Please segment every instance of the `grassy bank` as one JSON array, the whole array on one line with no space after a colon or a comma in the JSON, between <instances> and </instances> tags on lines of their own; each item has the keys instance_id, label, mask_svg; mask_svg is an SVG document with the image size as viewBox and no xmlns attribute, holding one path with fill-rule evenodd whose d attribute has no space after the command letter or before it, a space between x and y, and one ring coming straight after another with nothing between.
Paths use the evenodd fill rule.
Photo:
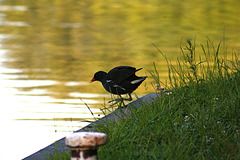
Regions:
<instances>
[{"instance_id":1,"label":"grassy bank","mask_svg":"<svg viewBox=\"0 0 240 160\"><path fill-rule=\"evenodd\" d=\"M180 57L174 66L159 49L159 53L163 55L168 63L169 73L169 83L162 83L159 77L161 77L157 71L157 63L154 65L155 71L151 73L158 85L166 87L172 94L159 93L159 97L154 101L148 104L143 104L142 108L135 108L130 106L132 111L129 118L124 118L116 122L110 121L97 127L96 131L103 132L108 135L108 143L104 146L100 147L98 151L99 159L112 160L130 160L179 159L240 159L240 155L239 151L240 147L240 125L240 63L236 54L227 55L227 48L219 43L215 48L211 41L207 40L207 44L199 44L199 50L196 50L195 42L189 40L181 49L181 59ZM204 57L197 56L197 52ZM220 53L225 56L219 56Z\"/></svg>"},{"instance_id":2,"label":"grassy bank","mask_svg":"<svg viewBox=\"0 0 240 160\"><path fill-rule=\"evenodd\" d=\"M162 159L240 159L240 140L239 136L240 128L240 82L239 61L233 53L231 61L224 58L219 58L221 43L215 48L212 42L208 40L206 45L200 45L202 49L199 51L204 53L202 58L196 56L196 46L193 41L188 41L185 47L181 47L182 55L175 66L168 62L169 68L170 81L167 85L173 94L160 94L159 98L150 104L143 104L143 107L139 109L132 109L132 113L130 117L116 122L110 122L98 127L97 130L108 134L109 138L109 143L99 149L99 159L117 159L121 160L126 159L141 159L145 160ZM156 70L152 74L158 84L165 85L159 79L156 64L155 66ZM224 53L226 48L222 47Z\"/></svg>"}]
</instances>

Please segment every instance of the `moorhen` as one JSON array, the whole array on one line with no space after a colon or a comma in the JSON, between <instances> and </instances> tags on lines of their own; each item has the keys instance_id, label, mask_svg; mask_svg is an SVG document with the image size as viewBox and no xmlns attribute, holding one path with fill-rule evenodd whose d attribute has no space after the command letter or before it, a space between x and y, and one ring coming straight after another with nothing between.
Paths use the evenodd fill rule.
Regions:
<instances>
[{"instance_id":1,"label":"moorhen","mask_svg":"<svg viewBox=\"0 0 240 160\"><path fill-rule=\"evenodd\" d=\"M114 68L107 73L103 71L99 71L95 73L93 78L92 78L91 82L98 81L100 81L105 89L106 90L109 92L120 96L120 99L116 99L109 102L116 101L117 101L115 104L121 101L120 105L120 107L122 102L123 104L123 100L127 100L130 101L132 100L131 93L138 88L138 86L148 77L139 77L135 75L136 72L142 69L142 68L137 69L133 67L127 66L119 66ZM127 98L123 99L121 96L121 94L128 94L130 98L126 99Z\"/></svg>"}]
</instances>

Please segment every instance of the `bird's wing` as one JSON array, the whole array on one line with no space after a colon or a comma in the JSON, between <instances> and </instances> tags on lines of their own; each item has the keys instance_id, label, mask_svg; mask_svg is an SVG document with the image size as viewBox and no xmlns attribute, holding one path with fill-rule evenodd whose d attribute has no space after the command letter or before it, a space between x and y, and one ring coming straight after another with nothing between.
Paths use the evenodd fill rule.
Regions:
<instances>
[{"instance_id":1,"label":"bird's wing","mask_svg":"<svg viewBox=\"0 0 240 160\"><path fill-rule=\"evenodd\" d=\"M136 68L128 66L118 66L120 67L116 67L109 71L107 76L107 80L111 80L114 81L115 84L119 84L124 80L128 78L130 76L134 74L136 74L134 73L140 69L136 70Z\"/></svg>"}]
</instances>

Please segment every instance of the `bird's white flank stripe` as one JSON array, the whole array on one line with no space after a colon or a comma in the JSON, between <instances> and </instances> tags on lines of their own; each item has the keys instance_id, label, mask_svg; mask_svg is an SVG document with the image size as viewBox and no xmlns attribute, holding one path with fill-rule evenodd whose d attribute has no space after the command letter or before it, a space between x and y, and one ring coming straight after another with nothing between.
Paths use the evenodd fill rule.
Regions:
<instances>
[{"instance_id":1,"label":"bird's white flank stripe","mask_svg":"<svg viewBox=\"0 0 240 160\"><path fill-rule=\"evenodd\" d=\"M130 82L132 83L130 84L136 84L144 80L142 79L138 79Z\"/></svg>"},{"instance_id":2,"label":"bird's white flank stripe","mask_svg":"<svg viewBox=\"0 0 240 160\"><path fill-rule=\"evenodd\" d=\"M110 83L112 81L110 80L106 80L107 83Z\"/></svg>"}]
</instances>

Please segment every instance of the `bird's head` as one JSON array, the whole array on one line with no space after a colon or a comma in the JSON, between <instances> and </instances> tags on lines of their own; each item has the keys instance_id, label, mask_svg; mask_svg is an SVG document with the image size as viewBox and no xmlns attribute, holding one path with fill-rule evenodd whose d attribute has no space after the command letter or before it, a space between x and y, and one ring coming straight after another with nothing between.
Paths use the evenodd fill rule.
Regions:
<instances>
[{"instance_id":1,"label":"bird's head","mask_svg":"<svg viewBox=\"0 0 240 160\"><path fill-rule=\"evenodd\" d=\"M95 81L102 81L105 77L106 79L107 73L103 71L99 71L95 73L93 78L91 79L90 83L91 83Z\"/></svg>"}]
</instances>

